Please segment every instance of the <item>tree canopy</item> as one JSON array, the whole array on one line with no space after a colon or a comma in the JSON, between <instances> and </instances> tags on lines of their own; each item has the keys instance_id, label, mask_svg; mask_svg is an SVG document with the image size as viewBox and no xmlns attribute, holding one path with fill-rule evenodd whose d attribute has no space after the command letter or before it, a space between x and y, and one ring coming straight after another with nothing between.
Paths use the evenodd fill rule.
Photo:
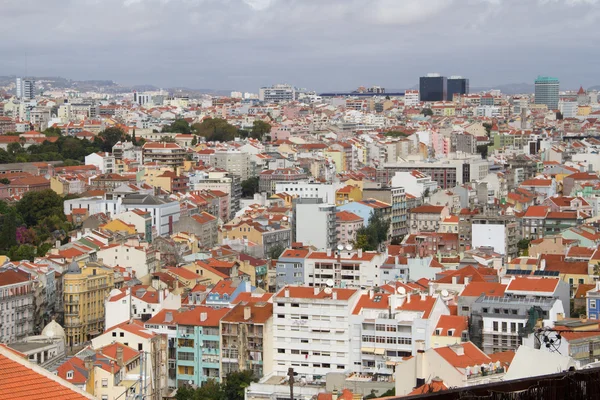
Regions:
<instances>
[{"instance_id":1,"label":"tree canopy","mask_svg":"<svg viewBox=\"0 0 600 400\"><path fill-rule=\"evenodd\" d=\"M270 134L271 130L271 126L270 124L260 120L254 120L252 129L250 132L250 136L255 139L261 140L262 142L266 136Z\"/></svg>"},{"instance_id":2,"label":"tree canopy","mask_svg":"<svg viewBox=\"0 0 600 400\"><path fill-rule=\"evenodd\" d=\"M208 141L220 141L220 142L233 140L237 135L238 129L228 123L225 119L215 118L207 118L201 123L193 124L192 127L193 131L197 134L204 137Z\"/></svg>"},{"instance_id":3,"label":"tree canopy","mask_svg":"<svg viewBox=\"0 0 600 400\"><path fill-rule=\"evenodd\" d=\"M385 136L390 137L405 137L410 136L404 132L400 131L389 131L385 133Z\"/></svg>"},{"instance_id":4,"label":"tree canopy","mask_svg":"<svg viewBox=\"0 0 600 400\"><path fill-rule=\"evenodd\" d=\"M228 374L224 382L220 383L214 380L210 380L200 387L195 389L185 386L177 389L176 400L244 400L245 388L256 380L251 371L240 371Z\"/></svg>"},{"instance_id":5,"label":"tree canopy","mask_svg":"<svg viewBox=\"0 0 600 400\"><path fill-rule=\"evenodd\" d=\"M380 245L386 241L387 241L390 227L390 221L387 221L382 218L379 213L373 212L366 227L362 227L357 230L357 235L354 244L355 248L359 248L365 251L372 251L379 250Z\"/></svg>"},{"instance_id":6,"label":"tree canopy","mask_svg":"<svg viewBox=\"0 0 600 400\"><path fill-rule=\"evenodd\" d=\"M162 128L162 132L169 132L176 133L189 134L192 132L192 128L188 122L184 119L176 119L174 122L169 125L167 125Z\"/></svg>"},{"instance_id":7,"label":"tree canopy","mask_svg":"<svg viewBox=\"0 0 600 400\"><path fill-rule=\"evenodd\" d=\"M421 110L421 114L425 116L433 116L433 111L429 108L424 108Z\"/></svg>"},{"instance_id":8,"label":"tree canopy","mask_svg":"<svg viewBox=\"0 0 600 400\"><path fill-rule=\"evenodd\" d=\"M241 182L242 192L242 197L247 198L251 198L255 195L254 194L258 192L259 188L259 177L251 177Z\"/></svg>"},{"instance_id":9,"label":"tree canopy","mask_svg":"<svg viewBox=\"0 0 600 400\"><path fill-rule=\"evenodd\" d=\"M110 127L99 133L95 138L93 142L100 146L102 151L108 152L112 152L112 148L117 142L125 140L125 134L121 128L117 127Z\"/></svg>"}]
</instances>

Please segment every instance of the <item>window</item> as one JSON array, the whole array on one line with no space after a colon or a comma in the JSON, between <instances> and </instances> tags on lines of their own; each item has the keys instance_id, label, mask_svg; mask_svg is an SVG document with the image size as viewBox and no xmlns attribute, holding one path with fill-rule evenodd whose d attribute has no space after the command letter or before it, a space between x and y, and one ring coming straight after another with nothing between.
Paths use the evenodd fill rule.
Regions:
<instances>
[{"instance_id":1,"label":"window","mask_svg":"<svg viewBox=\"0 0 600 400\"><path fill-rule=\"evenodd\" d=\"M108 379L104 378L102 380L102 387L104 388L108 387Z\"/></svg>"},{"instance_id":2,"label":"window","mask_svg":"<svg viewBox=\"0 0 600 400\"><path fill-rule=\"evenodd\" d=\"M507 324L508 326L507 322L502 322L502 332L507 332Z\"/></svg>"},{"instance_id":3,"label":"window","mask_svg":"<svg viewBox=\"0 0 600 400\"><path fill-rule=\"evenodd\" d=\"M299 342L304 343L309 343L309 340L307 339L301 339L301 341Z\"/></svg>"},{"instance_id":4,"label":"window","mask_svg":"<svg viewBox=\"0 0 600 400\"><path fill-rule=\"evenodd\" d=\"M484 313L488 313L488 308L483 308L482 311Z\"/></svg>"},{"instance_id":5,"label":"window","mask_svg":"<svg viewBox=\"0 0 600 400\"><path fill-rule=\"evenodd\" d=\"M108 395L102 395L101 400L108 400Z\"/></svg>"},{"instance_id":6,"label":"window","mask_svg":"<svg viewBox=\"0 0 600 400\"><path fill-rule=\"evenodd\" d=\"M120 337L124 337L124 332L120 332L119 335Z\"/></svg>"},{"instance_id":7,"label":"window","mask_svg":"<svg viewBox=\"0 0 600 400\"><path fill-rule=\"evenodd\" d=\"M590 301L589 306L590 309L595 309L596 307L596 301Z\"/></svg>"},{"instance_id":8,"label":"window","mask_svg":"<svg viewBox=\"0 0 600 400\"><path fill-rule=\"evenodd\" d=\"M73 376L74 372L72 371L68 371L66 375L66 378L69 379L73 379Z\"/></svg>"},{"instance_id":9,"label":"window","mask_svg":"<svg viewBox=\"0 0 600 400\"><path fill-rule=\"evenodd\" d=\"M578 284L584 284L584 279L578 279Z\"/></svg>"},{"instance_id":10,"label":"window","mask_svg":"<svg viewBox=\"0 0 600 400\"><path fill-rule=\"evenodd\" d=\"M283 349L279 348L278 351L278 353L283 354L285 354L285 349Z\"/></svg>"},{"instance_id":11,"label":"window","mask_svg":"<svg viewBox=\"0 0 600 400\"><path fill-rule=\"evenodd\" d=\"M142 343L138 343L138 351L142 351L143 349L143 345Z\"/></svg>"},{"instance_id":12,"label":"window","mask_svg":"<svg viewBox=\"0 0 600 400\"><path fill-rule=\"evenodd\" d=\"M495 321L493 323L493 331L498 331L498 323L499 322Z\"/></svg>"}]
</instances>

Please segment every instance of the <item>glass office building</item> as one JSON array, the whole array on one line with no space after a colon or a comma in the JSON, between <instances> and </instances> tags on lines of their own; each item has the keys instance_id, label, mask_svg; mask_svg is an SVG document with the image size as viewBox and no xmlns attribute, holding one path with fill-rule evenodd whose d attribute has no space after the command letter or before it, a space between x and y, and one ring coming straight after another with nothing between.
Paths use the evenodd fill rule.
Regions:
<instances>
[{"instance_id":1,"label":"glass office building","mask_svg":"<svg viewBox=\"0 0 600 400\"><path fill-rule=\"evenodd\" d=\"M451 76L447 81L447 96L446 101L452 101L454 94L458 94L462 95L469 94L469 79L464 78L459 76Z\"/></svg>"},{"instance_id":2,"label":"glass office building","mask_svg":"<svg viewBox=\"0 0 600 400\"><path fill-rule=\"evenodd\" d=\"M420 101L442 101L446 100L447 96L447 78L438 74L429 74L424 77L420 77L419 91L420 95Z\"/></svg>"},{"instance_id":3,"label":"glass office building","mask_svg":"<svg viewBox=\"0 0 600 400\"><path fill-rule=\"evenodd\" d=\"M556 78L543 76L539 76L535 81L535 104L546 104L549 110L558 110L559 92L559 80Z\"/></svg>"}]
</instances>

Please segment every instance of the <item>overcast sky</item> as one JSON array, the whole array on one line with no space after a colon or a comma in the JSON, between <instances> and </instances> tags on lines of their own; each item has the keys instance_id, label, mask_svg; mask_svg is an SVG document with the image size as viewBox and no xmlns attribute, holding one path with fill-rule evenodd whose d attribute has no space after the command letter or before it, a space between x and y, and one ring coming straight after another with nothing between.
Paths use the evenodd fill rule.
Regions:
<instances>
[{"instance_id":1,"label":"overcast sky","mask_svg":"<svg viewBox=\"0 0 600 400\"><path fill-rule=\"evenodd\" d=\"M597 44L600 37L600 0L0 0L0 75L50 75L76 79L111 79L123 84L153 84L164 87L172 86L255 91L261 86L284 82L319 91L352 89L361 85L374 85L402 89L416 84L420 75L430 72L469 77L473 86L489 86L505 83L533 82L538 73L558 77L563 89L600 84L600 52Z\"/></svg>"}]
</instances>

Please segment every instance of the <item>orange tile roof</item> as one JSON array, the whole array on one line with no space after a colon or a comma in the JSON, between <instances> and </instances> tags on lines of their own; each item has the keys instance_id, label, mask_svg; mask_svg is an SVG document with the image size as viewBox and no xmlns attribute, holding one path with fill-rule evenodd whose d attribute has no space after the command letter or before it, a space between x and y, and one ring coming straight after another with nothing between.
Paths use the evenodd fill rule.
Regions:
<instances>
[{"instance_id":1,"label":"orange tile roof","mask_svg":"<svg viewBox=\"0 0 600 400\"><path fill-rule=\"evenodd\" d=\"M461 293L460 296L470 296L477 297L483 294L489 296L499 297L503 296L507 285L501 283L487 282L470 282Z\"/></svg>"},{"instance_id":2,"label":"orange tile roof","mask_svg":"<svg viewBox=\"0 0 600 400\"><path fill-rule=\"evenodd\" d=\"M316 299L324 299L331 298L332 295L327 294L324 290L320 290L316 295L314 292L314 288L310 287L304 287L288 286L281 289L273 298L281 298L285 296L285 291L289 290L289 298ZM353 289L347 289L333 288L333 292L337 294L337 300L348 300L358 291Z\"/></svg>"},{"instance_id":3,"label":"orange tile roof","mask_svg":"<svg viewBox=\"0 0 600 400\"><path fill-rule=\"evenodd\" d=\"M351 212L345 211L341 211L336 213L336 216L337 220L347 222L354 222L363 221L363 218Z\"/></svg>"},{"instance_id":4,"label":"orange tile roof","mask_svg":"<svg viewBox=\"0 0 600 400\"><path fill-rule=\"evenodd\" d=\"M93 399L94 397L85 393L66 381L21 358L13 353L2 348L0 351L0 393L3 400L54 400L58 399L65 400L74 400Z\"/></svg>"},{"instance_id":5,"label":"orange tile roof","mask_svg":"<svg viewBox=\"0 0 600 400\"><path fill-rule=\"evenodd\" d=\"M491 358L478 348L472 342L468 342L458 345L464 348L464 355L458 355L451 346L433 349L450 364L456 368L461 368L472 367L477 365L488 364L491 362Z\"/></svg>"},{"instance_id":6,"label":"orange tile roof","mask_svg":"<svg viewBox=\"0 0 600 400\"><path fill-rule=\"evenodd\" d=\"M409 396L438 392L448 390L448 387L440 380L432 380L431 383L427 383L420 386L415 389L406 395Z\"/></svg>"},{"instance_id":7,"label":"orange tile roof","mask_svg":"<svg viewBox=\"0 0 600 400\"><path fill-rule=\"evenodd\" d=\"M268 319L272 317L273 313L273 304L261 302L262 303L241 303L237 305L228 313L223 317L221 321L232 322L248 322L260 324L266 323ZM250 307L250 320L245 320L244 316L246 307Z\"/></svg>"},{"instance_id":8,"label":"orange tile roof","mask_svg":"<svg viewBox=\"0 0 600 400\"><path fill-rule=\"evenodd\" d=\"M506 291L521 291L544 292L553 293L556 289L559 283L559 279L551 278L542 278L530 277L518 276L511 280L506 289Z\"/></svg>"},{"instance_id":9,"label":"orange tile roof","mask_svg":"<svg viewBox=\"0 0 600 400\"><path fill-rule=\"evenodd\" d=\"M197 306L192 309L178 313L174 312L174 318L178 325L203 326L219 326L220 321L230 310L229 308L213 309L215 308L204 306ZM202 313L206 313L206 319L202 322Z\"/></svg>"},{"instance_id":10,"label":"orange tile roof","mask_svg":"<svg viewBox=\"0 0 600 400\"><path fill-rule=\"evenodd\" d=\"M458 270L452 271L443 277L435 281L437 283L442 283L451 284L453 280L452 277L457 277L457 284L463 284L466 277L470 278L470 282L486 282L486 281L481 272L476 268L471 265L465 267Z\"/></svg>"},{"instance_id":11,"label":"orange tile roof","mask_svg":"<svg viewBox=\"0 0 600 400\"><path fill-rule=\"evenodd\" d=\"M424 205L418 207L416 207L409 210L410 213L422 213L439 214L442 212L445 207L445 206Z\"/></svg>"},{"instance_id":12,"label":"orange tile roof","mask_svg":"<svg viewBox=\"0 0 600 400\"><path fill-rule=\"evenodd\" d=\"M468 330L468 319L466 316L442 315L438 321L436 328L436 331L441 328L441 332L436 336L442 336L461 337L463 331ZM448 334L450 330L454 330L453 334L451 335Z\"/></svg>"},{"instance_id":13,"label":"orange tile roof","mask_svg":"<svg viewBox=\"0 0 600 400\"><path fill-rule=\"evenodd\" d=\"M273 293L265 293L261 294L249 292L243 292L239 293L233 301L231 301L232 304L236 304L244 302L246 303L250 303L269 302L273 296Z\"/></svg>"},{"instance_id":14,"label":"orange tile roof","mask_svg":"<svg viewBox=\"0 0 600 400\"><path fill-rule=\"evenodd\" d=\"M421 295L416 294L414 295L408 295L402 306L398 307L399 310L408 311L419 311L423 312L422 318L425 319L429 318L429 316L436 302L437 298L430 296L425 296L424 300L421 299Z\"/></svg>"},{"instance_id":15,"label":"orange tile roof","mask_svg":"<svg viewBox=\"0 0 600 400\"><path fill-rule=\"evenodd\" d=\"M306 258L310 251L306 249L286 249L280 256L280 258Z\"/></svg>"},{"instance_id":16,"label":"orange tile roof","mask_svg":"<svg viewBox=\"0 0 600 400\"><path fill-rule=\"evenodd\" d=\"M388 309L389 305L389 293L374 293L372 299L369 293L362 295L359 299L353 311L353 315L359 315L364 308L369 309L379 309L383 310Z\"/></svg>"}]
</instances>

